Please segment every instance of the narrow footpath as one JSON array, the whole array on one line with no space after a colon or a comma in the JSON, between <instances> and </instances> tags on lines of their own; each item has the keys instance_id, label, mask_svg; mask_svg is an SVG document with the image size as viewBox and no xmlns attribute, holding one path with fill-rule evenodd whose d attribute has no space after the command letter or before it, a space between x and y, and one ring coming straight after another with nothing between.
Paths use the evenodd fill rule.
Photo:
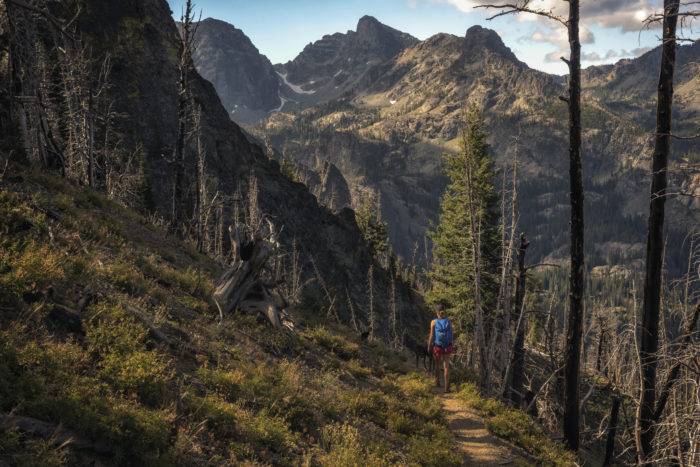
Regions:
<instances>
[{"instance_id":1,"label":"narrow footpath","mask_svg":"<svg viewBox=\"0 0 700 467\"><path fill-rule=\"evenodd\" d=\"M458 449L464 458L463 465L468 466L502 466L506 465L521 466L534 465L519 453L517 449L505 441L491 434L478 414L465 407L453 393L449 393L440 396L449 427L455 438Z\"/></svg>"}]
</instances>

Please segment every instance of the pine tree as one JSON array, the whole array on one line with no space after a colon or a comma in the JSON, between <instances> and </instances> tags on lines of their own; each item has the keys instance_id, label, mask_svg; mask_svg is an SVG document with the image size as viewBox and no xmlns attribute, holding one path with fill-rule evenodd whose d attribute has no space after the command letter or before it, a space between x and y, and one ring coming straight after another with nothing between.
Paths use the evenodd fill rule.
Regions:
<instances>
[{"instance_id":1,"label":"pine tree","mask_svg":"<svg viewBox=\"0 0 700 467\"><path fill-rule=\"evenodd\" d=\"M368 195L360 198L356 211L356 220L359 227L365 240L368 244L374 256L384 264L388 258L389 250L388 225L381 217L380 202L378 196Z\"/></svg>"},{"instance_id":2,"label":"pine tree","mask_svg":"<svg viewBox=\"0 0 700 467\"><path fill-rule=\"evenodd\" d=\"M450 181L442 197L439 224L430 234L434 244L433 261L430 276L433 285L428 297L432 301L443 301L449 304L449 311L463 340L469 331L475 330L477 306L483 311L484 322L480 324L485 333L490 329L498 293L500 245L498 195L494 185L496 173L479 112L472 107L466 111L464 127L461 132L460 152L444 156L445 171Z\"/></svg>"}]
</instances>

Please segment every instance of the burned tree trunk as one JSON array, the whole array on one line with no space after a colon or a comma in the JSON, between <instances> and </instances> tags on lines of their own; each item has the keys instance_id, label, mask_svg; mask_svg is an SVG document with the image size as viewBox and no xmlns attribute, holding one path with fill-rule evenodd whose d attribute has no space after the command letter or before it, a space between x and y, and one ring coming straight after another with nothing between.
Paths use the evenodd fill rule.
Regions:
<instances>
[{"instance_id":1,"label":"burned tree trunk","mask_svg":"<svg viewBox=\"0 0 700 467\"><path fill-rule=\"evenodd\" d=\"M525 352L524 345L527 322L526 314L524 310L524 302L526 282L525 254L529 244L524 234L520 235L520 244L518 250L518 276L516 284L515 303L515 310L519 317L517 323L515 339L514 340L511 364L512 372L512 382L509 393L509 398L515 407L519 407L522 401L523 390Z\"/></svg>"},{"instance_id":2,"label":"burned tree trunk","mask_svg":"<svg viewBox=\"0 0 700 467\"><path fill-rule=\"evenodd\" d=\"M571 54L567 64L569 68L569 86L568 90L569 122L570 194L571 214L570 227L571 231L570 248L570 295L565 366L564 433L567 448L576 451L579 447L579 381L582 332L584 277L584 214L583 210L584 196L582 177L581 148L581 117L580 102L581 70L580 57L581 49L579 37L579 0L569 0L569 12L567 27Z\"/></svg>"},{"instance_id":3,"label":"burned tree trunk","mask_svg":"<svg viewBox=\"0 0 700 467\"><path fill-rule=\"evenodd\" d=\"M274 327L280 328L284 324L289 327L289 323L283 323L284 311L287 306L287 302L265 271L269 261L279 248L272 225L268 220L269 231L265 232L261 230L250 238L243 238L244 230L241 226L230 227L232 246L232 260L229 267L223 274L217 283L213 296L223 321L223 315L238 310L246 312L258 312L264 314Z\"/></svg>"},{"instance_id":4,"label":"burned tree trunk","mask_svg":"<svg viewBox=\"0 0 700 467\"><path fill-rule=\"evenodd\" d=\"M659 326L663 253L663 234L667 180L667 170L670 148L674 70L676 47L676 29L679 6L679 0L664 0L662 55L658 87L657 120L654 149L651 172L651 182L644 290L639 352L641 369L640 405L638 409L636 425L636 438L639 464L647 464L651 462L655 432L654 419L656 392L657 355L659 343Z\"/></svg>"},{"instance_id":5,"label":"burned tree trunk","mask_svg":"<svg viewBox=\"0 0 700 467\"><path fill-rule=\"evenodd\" d=\"M613 399L612 404L609 422L606 430L607 434L605 457L603 464L603 466L607 466L612 465L614 458L614 453L617 429L619 414L620 403L621 401L620 396L616 395Z\"/></svg>"},{"instance_id":6,"label":"burned tree trunk","mask_svg":"<svg viewBox=\"0 0 700 467\"><path fill-rule=\"evenodd\" d=\"M181 46L179 63L178 122L174 154L174 161L175 173L172 204L172 222L175 230L184 233L186 218L186 184L187 170L186 166L187 156L187 136L189 129L189 117L190 73L193 68L192 55L194 44L194 35L195 31L192 0L186 0L182 17Z\"/></svg>"}]
</instances>

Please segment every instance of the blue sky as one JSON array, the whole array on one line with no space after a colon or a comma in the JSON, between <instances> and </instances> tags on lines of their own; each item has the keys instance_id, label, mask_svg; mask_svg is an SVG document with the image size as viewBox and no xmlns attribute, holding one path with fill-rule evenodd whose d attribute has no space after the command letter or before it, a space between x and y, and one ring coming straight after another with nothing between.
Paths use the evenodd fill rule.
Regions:
<instances>
[{"instance_id":1,"label":"blue sky","mask_svg":"<svg viewBox=\"0 0 700 467\"><path fill-rule=\"evenodd\" d=\"M495 29L520 59L532 67L552 73L564 74L567 70L558 57L565 53L567 44L563 29L550 20L512 16L486 21L486 11L473 9L478 0L195 0L197 11L202 11L202 18L211 17L226 21L243 30L261 52L274 63L285 62L292 59L308 44L327 34L355 29L358 19L364 15L372 15L385 24L423 39L441 31L462 36L471 25L478 24ZM582 6L583 28L582 34L584 65L611 63L625 57L632 57L658 44L658 31L642 31L641 19L657 8L659 0L587 0L587 6ZM560 8L566 5L563 0L533 0L543 8ZM182 0L168 0L175 18L180 19Z\"/></svg>"}]
</instances>

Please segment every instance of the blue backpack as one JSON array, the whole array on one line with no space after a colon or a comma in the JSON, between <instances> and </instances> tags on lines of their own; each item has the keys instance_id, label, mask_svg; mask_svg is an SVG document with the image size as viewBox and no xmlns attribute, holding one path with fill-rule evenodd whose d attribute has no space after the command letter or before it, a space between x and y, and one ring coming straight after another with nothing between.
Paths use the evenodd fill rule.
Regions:
<instances>
[{"instance_id":1,"label":"blue backpack","mask_svg":"<svg viewBox=\"0 0 700 467\"><path fill-rule=\"evenodd\" d=\"M436 319L434 329L434 345L438 346L443 349L445 349L450 346L453 342L453 336L451 323L448 318L444 318L440 319Z\"/></svg>"}]
</instances>

